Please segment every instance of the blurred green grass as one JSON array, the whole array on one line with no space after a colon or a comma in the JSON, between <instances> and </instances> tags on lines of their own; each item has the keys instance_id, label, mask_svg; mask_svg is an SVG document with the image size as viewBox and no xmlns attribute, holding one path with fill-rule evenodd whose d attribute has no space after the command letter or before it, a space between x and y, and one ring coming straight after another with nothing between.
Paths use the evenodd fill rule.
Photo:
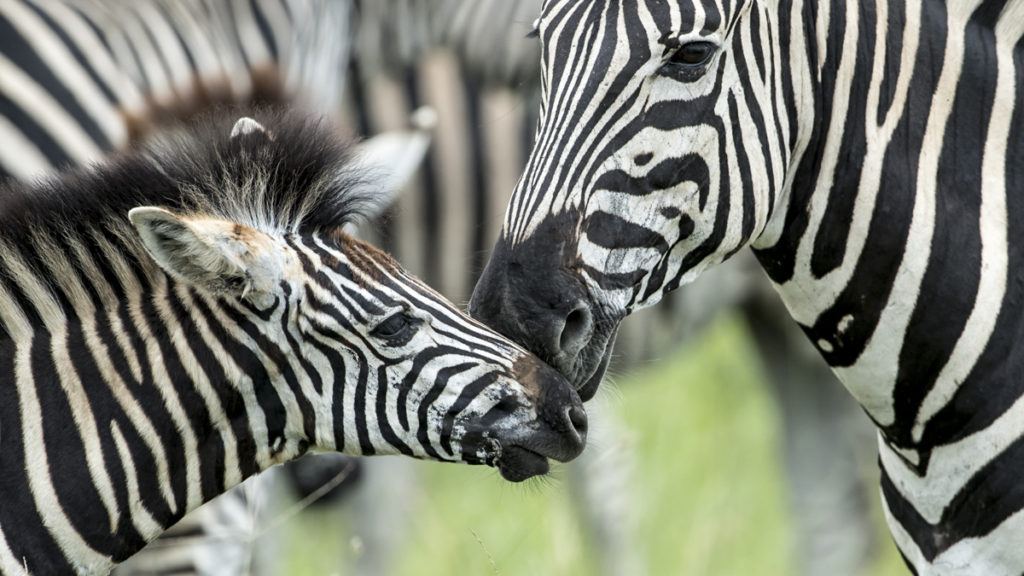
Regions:
<instances>
[{"instance_id":1,"label":"blurred green grass","mask_svg":"<svg viewBox=\"0 0 1024 576\"><path fill-rule=\"evenodd\" d=\"M606 393L602 400L629 426L635 461L633 499L638 523L635 541L649 575L717 576L794 574L791 551L795 548L781 474L778 415L756 362L737 362L736 358L755 358L741 321L727 316L715 324L706 336L675 355L621 379L616 392ZM565 470L556 468L552 479L511 486L488 468L419 463L415 470L422 481L415 507L400 527L407 541L393 565L398 576L524 575L583 576L599 575L598 556L590 550L566 490ZM345 564L358 550L348 535L349 517L310 511L281 530L289 575L346 574ZM879 557L865 576L907 574L879 519Z\"/></svg>"}]
</instances>

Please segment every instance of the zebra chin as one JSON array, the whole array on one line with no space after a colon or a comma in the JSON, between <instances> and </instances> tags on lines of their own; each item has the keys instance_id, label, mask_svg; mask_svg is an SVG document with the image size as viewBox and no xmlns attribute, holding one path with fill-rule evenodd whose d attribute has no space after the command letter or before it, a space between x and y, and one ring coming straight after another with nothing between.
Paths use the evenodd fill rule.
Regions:
<instances>
[{"instance_id":1,"label":"zebra chin","mask_svg":"<svg viewBox=\"0 0 1024 576\"><path fill-rule=\"evenodd\" d=\"M550 470L549 460L560 462L567 462L578 456L585 446L586 438L585 430L574 435L568 435L558 432L542 424L528 423L525 430L516 430L512 427L500 430L487 430L467 431L462 442L465 461L472 464L484 464L497 469L503 478L511 482L520 482L538 476L546 475ZM578 414L584 414L581 408Z\"/></svg>"},{"instance_id":2,"label":"zebra chin","mask_svg":"<svg viewBox=\"0 0 1024 576\"><path fill-rule=\"evenodd\" d=\"M584 402L591 400L596 394L607 372L610 362L617 332L617 323L607 336L596 334L592 337L591 342L580 358L582 362L575 382L575 387L579 395Z\"/></svg>"},{"instance_id":3,"label":"zebra chin","mask_svg":"<svg viewBox=\"0 0 1024 576\"><path fill-rule=\"evenodd\" d=\"M583 402L588 402L595 397L608 370L618 331L618 327L622 317L604 314L599 306L588 303L580 305L585 306L594 319L592 327L574 351L563 351L552 359L551 365L567 378Z\"/></svg>"}]
</instances>

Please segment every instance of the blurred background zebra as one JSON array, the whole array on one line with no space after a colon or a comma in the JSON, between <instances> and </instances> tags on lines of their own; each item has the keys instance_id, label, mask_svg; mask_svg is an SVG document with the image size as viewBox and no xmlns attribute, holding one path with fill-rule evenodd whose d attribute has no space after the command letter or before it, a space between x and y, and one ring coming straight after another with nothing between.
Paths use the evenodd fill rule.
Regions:
<instances>
[{"instance_id":1,"label":"blurred background zebra","mask_svg":"<svg viewBox=\"0 0 1024 576\"><path fill-rule=\"evenodd\" d=\"M456 302L466 300L500 224L501 214L530 147L535 124L538 58L536 43L524 39L539 11L539 0L342 0L319 2L303 0L11 0L0 4L0 173L24 179L65 165L80 164L123 147L168 120L224 102L291 101L340 118L358 136L406 128L412 111L426 104L437 110L434 145L420 173L394 209L368 229L407 266ZM661 345L711 322L722 311L738 305L748 322L782 412L785 462L805 574L854 574L870 552L872 535L855 455L862 433L857 413L818 358L783 321L758 274L742 261L672 299L671 314L640 314L625 325L619 344L619 373L672 352ZM630 532L633 501L629 447L609 412L592 417L607 434L567 476L583 522L605 560L599 563L609 574L639 574L645 570ZM361 514L356 531L361 550L355 572L384 575L402 538L396 518L409 512L407 495L415 490L415 466L385 461L365 467L351 505ZM196 537L221 528L205 558L215 569L230 566L226 544L235 539L245 543L239 557L252 556L254 535L262 532L260 516L276 516L289 509L286 497L264 501L262 514L255 514L256 498L228 500L179 534ZM312 486L349 475L356 465L340 461L313 474ZM254 570L274 573L275 547L263 541ZM187 546L166 542L155 547L192 560ZM257 491L284 493L266 486ZM817 482L825 474L836 481Z\"/></svg>"},{"instance_id":2,"label":"blurred background zebra","mask_svg":"<svg viewBox=\"0 0 1024 576\"><path fill-rule=\"evenodd\" d=\"M87 163L109 152L122 149L165 120L181 119L214 106L230 103L290 102L332 115L336 113L346 77L336 71L349 58L350 3L321 0L142 0L15 0L0 5L0 113L0 136L6 144L0 164L0 175L24 179L62 167Z\"/></svg>"}]
</instances>

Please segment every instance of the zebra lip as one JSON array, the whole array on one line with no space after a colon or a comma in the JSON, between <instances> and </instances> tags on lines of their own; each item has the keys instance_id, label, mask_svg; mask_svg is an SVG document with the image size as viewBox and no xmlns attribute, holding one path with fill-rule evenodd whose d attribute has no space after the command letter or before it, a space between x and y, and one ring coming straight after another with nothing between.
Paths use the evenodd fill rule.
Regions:
<instances>
[{"instance_id":1,"label":"zebra lip","mask_svg":"<svg viewBox=\"0 0 1024 576\"><path fill-rule=\"evenodd\" d=\"M550 468L548 460L545 456L518 445L512 445L504 448L494 464L504 478L511 482L521 482L535 476L547 474Z\"/></svg>"},{"instance_id":2,"label":"zebra lip","mask_svg":"<svg viewBox=\"0 0 1024 576\"><path fill-rule=\"evenodd\" d=\"M592 374L581 385L577 387L577 392L583 402L591 400L596 394L607 370L610 360L613 346L613 342L609 342L606 347L602 358Z\"/></svg>"}]
</instances>

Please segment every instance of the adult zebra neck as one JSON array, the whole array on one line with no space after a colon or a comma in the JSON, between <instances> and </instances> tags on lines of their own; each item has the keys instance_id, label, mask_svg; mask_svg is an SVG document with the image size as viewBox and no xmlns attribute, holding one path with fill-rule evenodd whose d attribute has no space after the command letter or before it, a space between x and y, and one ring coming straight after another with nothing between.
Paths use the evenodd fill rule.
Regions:
<instances>
[{"instance_id":1,"label":"adult zebra neck","mask_svg":"<svg viewBox=\"0 0 1024 576\"><path fill-rule=\"evenodd\" d=\"M873 12L840 2L814 12L815 41L809 51L812 74L805 81L815 104L798 115L800 124L812 119L805 146L795 145L797 160L777 213L753 247L796 320L894 445L923 449L958 441L989 425L1008 405L1003 398L978 396L970 400L972 417L956 416L948 400L960 390L964 402L978 383L998 379L1013 348L997 325L998 316L1015 316L1007 292L1007 269L1011 246L1024 239L1012 223L1017 207L1010 194L1024 186L1014 167L1021 151L1009 136L1021 127L1020 71L1013 60L1020 57L1021 2L994 2L895 4L879 2Z\"/></svg>"},{"instance_id":2,"label":"adult zebra neck","mask_svg":"<svg viewBox=\"0 0 1024 576\"><path fill-rule=\"evenodd\" d=\"M1022 47L1024 2L908 3L879 3L870 11L834 3L829 14L816 16L817 27L828 26L827 41L818 45L813 128L776 221L754 244L755 251L793 316L879 428L883 491L897 543L912 563L927 574L931 561L972 564L979 574L1019 570L1024 559L998 558L964 542L972 538L1013 556L1000 545L1020 536L1014 518L1024 506L1024 497L1003 474L1024 469L1024 420L1020 334L1023 292L1011 273L1023 264L1018 246L1024 245L1021 227L1024 149L1017 135L1024 129Z\"/></svg>"}]
</instances>

